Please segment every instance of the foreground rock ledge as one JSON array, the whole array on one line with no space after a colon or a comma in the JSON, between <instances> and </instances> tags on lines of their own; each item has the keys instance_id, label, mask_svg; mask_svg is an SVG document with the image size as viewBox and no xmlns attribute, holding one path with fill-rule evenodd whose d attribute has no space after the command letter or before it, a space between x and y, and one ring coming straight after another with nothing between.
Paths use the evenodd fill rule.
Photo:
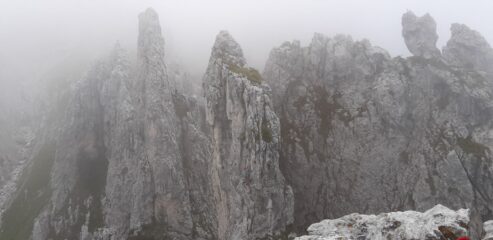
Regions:
<instances>
[{"instance_id":1,"label":"foreground rock ledge","mask_svg":"<svg viewBox=\"0 0 493 240\"><path fill-rule=\"evenodd\" d=\"M309 235L296 238L296 240L321 240L364 239L380 240L387 239L401 240L420 239L432 240L447 239L454 239L468 234L469 216L469 209L462 209L455 211L441 205L437 205L424 213L412 211L384 213L377 215L363 215L354 213L334 220L324 220L318 223L312 224L308 229Z\"/></svg>"}]
</instances>

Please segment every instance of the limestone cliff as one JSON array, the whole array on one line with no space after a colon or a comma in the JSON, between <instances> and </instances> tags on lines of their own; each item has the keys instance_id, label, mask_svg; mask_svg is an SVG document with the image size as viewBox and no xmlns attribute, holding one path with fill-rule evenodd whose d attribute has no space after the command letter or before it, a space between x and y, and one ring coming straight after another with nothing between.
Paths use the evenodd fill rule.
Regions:
<instances>
[{"instance_id":1,"label":"limestone cliff","mask_svg":"<svg viewBox=\"0 0 493 240\"><path fill-rule=\"evenodd\" d=\"M227 240L286 239L294 233L303 233L310 224L328 218L338 218L354 212L369 214L406 210L426 211L439 203L453 209L470 208L467 222L462 218L464 211L455 212L444 207L436 207L423 214L415 212L377 216L353 215L315 225L321 232L300 239L323 239L327 227L346 237L353 237L371 226L373 233L386 237L410 233L407 239L420 239L424 235L439 238L453 231L454 235L467 233L479 240L484 221L493 219L493 179L491 150L493 146L493 49L479 33L463 25L453 24L451 38L441 52L436 46L436 24L429 14L419 18L411 12L404 14L402 22L404 41L413 56L392 58L387 52L366 40L356 41L346 35L326 36L316 33L307 47L297 41L287 42L272 50L263 74L248 66L240 45L225 30L217 35L203 80L202 89L178 66L168 69L161 27L157 13L148 8L140 17L136 60L117 44L108 56L93 64L85 76L70 84L58 86L53 101L38 106L35 117L26 122L6 114L5 106L0 105L0 239L17 240L79 239L84 240L115 240L126 239ZM409 220L414 217L427 223L410 230ZM485 238L491 238L491 221L484 224Z\"/></svg>"},{"instance_id":2,"label":"limestone cliff","mask_svg":"<svg viewBox=\"0 0 493 240\"><path fill-rule=\"evenodd\" d=\"M436 54L434 22L429 15L420 20L411 13L403 15L404 36L408 47L415 56L390 58L386 52L365 40L355 41L349 37L340 35L330 38L316 33L308 47L303 47L297 42L286 43L272 50L262 77L274 88L274 100L281 124L281 169L295 193L295 224L300 231L313 222L326 218L336 218L353 212L372 213L411 209L425 210L437 204L443 204L454 209L470 208L473 234L479 234L482 222L492 218L492 206L493 189L489 183L493 181L491 151L493 144L492 138L493 96L492 79L485 71L492 50L476 32L454 24L452 37L444 50L445 59Z\"/></svg>"},{"instance_id":3,"label":"limestone cliff","mask_svg":"<svg viewBox=\"0 0 493 240\"><path fill-rule=\"evenodd\" d=\"M205 122L205 115L196 102L176 92L168 78L164 55L164 44L157 14L151 8L139 16L138 66L133 67L125 51L117 45L108 58L96 63L83 79L74 84L73 89L57 131L50 133L50 137L40 142L38 152L31 161L33 165L25 169L25 175L12 202L3 216L5 222L0 233L2 239L27 239L30 235L34 239L134 239L146 238L159 239L165 238L180 239L214 239L214 218L205 218L211 210L211 201L209 197L208 162L210 152L209 139L201 122ZM13 228L17 223L23 223L23 228Z\"/></svg>"},{"instance_id":4,"label":"limestone cliff","mask_svg":"<svg viewBox=\"0 0 493 240\"><path fill-rule=\"evenodd\" d=\"M270 90L262 81L259 73L254 69L247 66L240 47L227 32L223 31L217 36L207 70L204 79L204 90L207 103L207 120L212 129L212 180L218 223L218 239L254 239L284 234L287 225L292 224L292 208L293 200L291 187L287 186L279 169L280 131L279 120L273 110L269 94Z\"/></svg>"}]
</instances>

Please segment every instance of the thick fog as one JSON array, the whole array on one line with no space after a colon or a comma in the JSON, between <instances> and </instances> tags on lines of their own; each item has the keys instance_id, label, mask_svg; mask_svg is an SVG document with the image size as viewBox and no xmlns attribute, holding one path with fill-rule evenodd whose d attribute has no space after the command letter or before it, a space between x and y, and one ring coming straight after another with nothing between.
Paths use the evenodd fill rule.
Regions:
<instances>
[{"instance_id":1,"label":"thick fog","mask_svg":"<svg viewBox=\"0 0 493 240\"><path fill-rule=\"evenodd\" d=\"M297 39L306 45L315 31L331 36L339 33L352 35L355 40L366 38L374 44L386 49L393 55L409 55L401 35L401 15L407 10L413 10L418 16L428 12L437 20L439 39L439 48L445 44L450 35L449 30L450 24L456 22L463 23L480 32L491 42L493 38L493 31L491 27L493 2L486 0L465 1L439 0L409 0L405 1L387 0L372 1L364 0L346 0L342 1L328 0L282 0L216 1L190 0L180 1L146 0L142 1L119 0L89 1L61 0L20 0L14 1L0 0L0 80L4 89L6 82L35 81L69 59L82 64L90 62L106 53L117 40L130 51L135 51L137 38L137 15L148 7L152 7L159 13L167 48L167 58L186 67L191 72L199 76L204 72L215 36L222 29L228 30L242 46L249 64L257 68L262 69L270 50L283 42Z\"/></svg>"}]
</instances>

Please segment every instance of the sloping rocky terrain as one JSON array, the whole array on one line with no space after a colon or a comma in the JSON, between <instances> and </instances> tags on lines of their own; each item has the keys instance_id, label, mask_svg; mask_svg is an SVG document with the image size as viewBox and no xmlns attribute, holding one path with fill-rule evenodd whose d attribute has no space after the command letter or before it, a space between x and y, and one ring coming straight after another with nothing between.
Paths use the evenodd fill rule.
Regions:
<instances>
[{"instance_id":1,"label":"sloping rocky terrain","mask_svg":"<svg viewBox=\"0 0 493 240\"><path fill-rule=\"evenodd\" d=\"M303 233L309 225L327 218L337 218L356 212L367 214L407 210L426 211L439 203L452 209L468 208L457 212L438 206L422 215L413 211L403 215L408 219L415 217L434 221L427 234L437 227L453 223L454 236L441 234L447 240L466 233L478 240L483 231L483 222L493 219L493 184L491 149L493 145L493 49L479 33L459 23L451 26L452 37L441 51L436 47L436 24L431 16L418 17L411 12L405 13L402 19L404 41L413 56L392 58L385 50L370 44L367 40L355 41L350 36L340 35L330 37L316 33L308 46L301 46L299 41L287 42L273 49L262 74L248 66L241 47L227 31L217 34L200 90L186 84L188 75L178 67L168 68L159 18L155 10L149 9L139 15L139 32L136 60L117 44L107 57L95 63L82 78L72 83L53 101L23 124L9 126L15 121L0 115L0 162L0 239L14 240L80 239L84 240L149 239L288 239ZM389 223L386 218L350 214L342 220L379 227ZM349 224L336 225L338 233L349 238L354 235ZM420 239L423 233L403 223L407 230L419 235L402 235L402 239ZM21 133L17 143L10 131ZM323 226L335 224L334 220L321 222ZM486 234L492 229L485 224ZM377 239L371 234L366 239Z\"/></svg>"},{"instance_id":2,"label":"sloping rocky terrain","mask_svg":"<svg viewBox=\"0 0 493 240\"><path fill-rule=\"evenodd\" d=\"M362 215L354 213L334 220L325 220L321 222L313 224L308 228L309 235L296 238L296 240L326 240L349 239L370 239L377 240L392 239L396 240L411 239L442 240L440 239L456 239L462 236L466 236L468 231L467 227L469 223L469 214L467 210L463 209L456 211L451 210L441 205L438 205L422 213L413 211L384 213L377 215Z\"/></svg>"},{"instance_id":3,"label":"sloping rocky terrain","mask_svg":"<svg viewBox=\"0 0 493 240\"><path fill-rule=\"evenodd\" d=\"M295 225L303 229L310 223L326 218L336 218L352 212L373 213L410 209L423 211L437 204L443 204L454 209L465 207L471 209L471 226L475 229L481 229L482 222L492 218L492 162L490 150L492 146L492 110L493 82L489 72L492 65L491 48L478 33L462 25L451 26L452 35L442 53L435 47L436 37L435 23L430 16L417 17L410 11L403 16L402 24L405 42L414 56L407 58L391 58L388 53L365 40L355 41L348 36L339 35L331 38L316 33L309 46L303 47L297 42L287 42L272 51L264 72L264 77L273 89L277 112L281 121L281 169L295 193Z\"/></svg>"}]
</instances>

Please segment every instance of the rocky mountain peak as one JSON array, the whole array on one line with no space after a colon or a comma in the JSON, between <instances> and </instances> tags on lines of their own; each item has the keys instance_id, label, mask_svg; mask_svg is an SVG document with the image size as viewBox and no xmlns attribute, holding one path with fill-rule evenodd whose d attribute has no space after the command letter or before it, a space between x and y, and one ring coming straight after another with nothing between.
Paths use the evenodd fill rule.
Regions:
<instances>
[{"instance_id":1,"label":"rocky mountain peak","mask_svg":"<svg viewBox=\"0 0 493 240\"><path fill-rule=\"evenodd\" d=\"M120 42L116 42L111 50L109 58L115 61L117 62L115 63L121 63L127 60L128 60L127 51L121 46Z\"/></svg>"},{"instance_id":2,"label":"rocky mountain peak","mask_svg":"<svg viewBox=\"0 0 493 240\"><path fill-rule=\"evenodd\" d=\"M444 58L436 48L436 24L429 15L418 17L410 11L402 18L404 40L415 57L391 57L387 52L365 40L354 40L348 35L327 36L315 34L308 46L302 46L299 41L287 42L272 50L263 74L248 66L240 46L228 32L222 31L217 35L203 81L204 102L188 96L173 83L185 78L180 67L173 67L169 78L159 18L155 10L149 9L139 16L138 60L135 66L118 43L109 56L96 63L67 93L63 109L55 109L57 122L46 124L48 130L39 128L32 138L26 134L29 145L11 153L2 151L15 143L8 139L13 132L3 126L0 130L0 239L70 239L93 240L135 239L217 240L289 239L290 233L303 233L309 224L330 218L307 229L310 235L298 239L335 239L344 238L387 239L453 239L465 233L478 240L483 222L493 217L493 179L491 150L493 146L493 88L488 74L493 62L491 46L478 33L462 25L452 25L452 37L444 50ZM465 210L453 211L440 205L426 212L393 212L408 209L423 211L439 204L455 209L470 208L470 214ZM26 167L9 166L12 159L25 156ZM483 227L488 237L492 236L493 223L487 222ZM9 172L19 173L18 183L9 184L17 177L2 178ZM0 114L0 122L11 121ZM8 111L0 105L0 112ZM393 213L372 215L380 212Z\"/></svg>"},{"instance_id":3,"label":"rocky mountain peak","mask_svg":"<svg viewBox=\"0 0 493 240\"><path fill-rule=\"evenodd\" d=\"M260 82L260 74L251 68L247 67L241 48L228 33L223 31L217 36L207 70L203 80L205 97L207 101L207 118L212 130L212 150L211 166L218 223L218 239L259 239L265 236L274 236L284 233L286 226L292 223L293 203L292 189L285 183L284 178L279 168L279 144L280 128L279 119L273 110L269 94L269 88Z\"/></svg>"},{"instance_id":4,"label":"rocky mountain peak","mask_svg":"<svg viewBox=\"0 0 493 240\"><path fill-rule=\"evenodd\" d=\"M230 64L234 64L240 66L246 65L246 60L244 59L243 52L240 46L227 31L222 30L217 36L213 47L212 52L211 58L220 59L224 62Z\"/></svg>"},{"instance_id":5,"label":"rocky mountain peak","mask_svg":"<svg viewBox=\"0 0 493 240\"><path fill-rule=\"evenodd\" d=\"M166 107L170 107L171 100L175 85L170 83L167 72L167 67L165 63L165 59L164 40L162 34L158 14L151 8L149 8L139 15L138 55L138 67L139 75L136 88L141 90L140 96L144 105L154 104L158 109L161 104L169 105ZM165 102L160 102L161 97Z\"/></svg>"},{"instance_id":6,"label":"rocky mountain peak","mask_svg":"<svg viewBox=\"0 0 493 240\"><path fill-rule=\"evenodd\" d=\"M464 71L459 63L457 68L442 60L436 47L436 25L430 16L417 17L410 11L403 16L403 33L406 43L415 56L407 58L391 58L382 50L372 46L366 41L353 41L344 36L327 37L315 36L309 46L299 48L297 44L283 44L272 51L264 71L264 80L273 87L276 113L280 116L282 149L280 158L281 170L293 189L295 198L294 226L302 230L310 223L326 218L335 218L354 212L371 213L407 209L425 210L439 203L455 209L466 207L471 208L471 236L479 236L482 222L490 218L491 206L487 200L491 198L493 191L484 187L483 181L490 181L492 174L488 169L491 165L489 152L491 148L491 103L492 89L488 79L474 71ZM486 70L487 54L458 45L453 50L460 52L458 63L467 60ZM457 192L452 193L445 187L457 183ZM382 179L391 185L380 184ZM490 49L482 46L486 53Z\"/></svg>"},{"instance_id":7,"label":"rocky mountain peak","mask_svg":"<svg viewBox=\"0 0 493 240\"><path fill-rule=\"evenodd\" d=\"M164 54L164 40L162 36L160 23L158 14L152 8L148 8L147 10L139 15L139 26L138 49L138 54L140 59L146 62L151 62L156 61L163 62Z\"/></svg>"},{"instance_id":8,"label":"rocky mountain peak","mask_svg":"<svg viewBox=\"0 0 493 240\"><path fill-rule=\"evenodd\" d=\"M436 43L438 39L438 36L436 32L436 23L434 19L428 14L426 14L421 17L417 17L412 11L407 11L402 17L402 33L407 47L412 54L416 56L420 56L428 59L436 57L440 55L440 52L436 46Z\"/></svg>"},{"instance_id":9,"label":"rocky mountain peak","mask_svg":"<svg viewBox=\"0 0 493 240\"><path fill-rule=\"evenodd\" d=\"M493 72L493 50L490 45L482 35L478 32L469 28L469 27L463 24L458 24L456 23L451 25L451 37L447 44L443 49L444 57L453 65L476 69L477 70L489 72Z\"/></svg>"}]
</instances>

